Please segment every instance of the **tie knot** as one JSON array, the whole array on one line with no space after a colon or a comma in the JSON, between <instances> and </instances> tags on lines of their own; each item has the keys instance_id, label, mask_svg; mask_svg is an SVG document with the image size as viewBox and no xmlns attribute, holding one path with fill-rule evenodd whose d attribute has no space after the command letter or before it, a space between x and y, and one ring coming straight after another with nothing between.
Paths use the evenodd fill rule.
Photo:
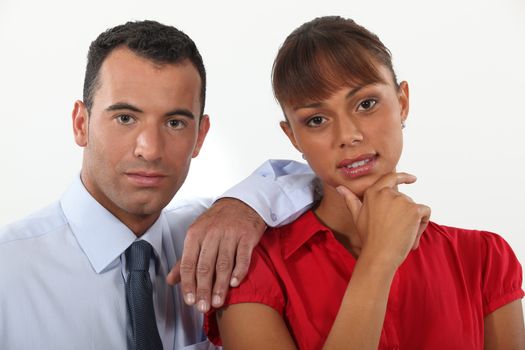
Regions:
<instances>
[{"instance_id":1,"label":"tie knot","mask_svg":"<svg viewBox=\"0 0 525 350\"><path fill-rule=\"evenodd\" d=\"M126 260L127 266L129 271L148 271L153 248L149 243L143 240L139 240L134 242L126 251Z\"/></svg>"}]
</instances>

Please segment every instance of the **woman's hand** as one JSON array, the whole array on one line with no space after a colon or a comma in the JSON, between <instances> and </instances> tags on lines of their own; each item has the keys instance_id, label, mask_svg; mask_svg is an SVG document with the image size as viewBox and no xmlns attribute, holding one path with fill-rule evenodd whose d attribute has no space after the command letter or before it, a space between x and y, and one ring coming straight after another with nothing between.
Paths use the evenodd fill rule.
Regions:
<instances>
[{"instance_id":1,"label":"woman's hand","mask_svg":"<svg viewBox=\"0 0 525 350\"><path fill-rule=\"evenodd\" d=\"M346 187L342 186L337 187L338 192L344 196L346 204L352 216L362 244L360 257L365 255L369 258L389 264L394 264L396 268L403 262L411 249L417 248L420 236L427 226L431 212L428 206L414 203L412 199L396 189L398 184L409 184L416 181L416 177L406 173L391 173L383 176L373 185L366 190L362 201Z\"/></svg>"}]
</instances>

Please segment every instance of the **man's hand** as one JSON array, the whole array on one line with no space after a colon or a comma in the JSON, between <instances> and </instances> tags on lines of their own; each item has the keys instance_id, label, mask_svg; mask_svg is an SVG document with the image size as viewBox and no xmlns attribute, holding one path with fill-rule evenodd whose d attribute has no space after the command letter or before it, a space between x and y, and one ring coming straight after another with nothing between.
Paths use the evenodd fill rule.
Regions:
<instances>
[{"instance_id":1,"label":"man's hand","mask_svg":"<svg viewBox=\"0 0 525 350\"><path fill-rule=\"evenodd\" d=\"M201 312L207 312L210 307L210 298L212 307L219 307L223 305L229 286L237 287L246 275L250 264L252 251L259 241L266 227L262 218L251 208L241 201L233 198L221 198L210 209L199 217L189 228L185 240L182 258L167 276L168 283L173 284L180 282L185 302L189 305L197 304L197 309ZM213 279L215 282L212 289Z\"/></svg>"}]
</instances>

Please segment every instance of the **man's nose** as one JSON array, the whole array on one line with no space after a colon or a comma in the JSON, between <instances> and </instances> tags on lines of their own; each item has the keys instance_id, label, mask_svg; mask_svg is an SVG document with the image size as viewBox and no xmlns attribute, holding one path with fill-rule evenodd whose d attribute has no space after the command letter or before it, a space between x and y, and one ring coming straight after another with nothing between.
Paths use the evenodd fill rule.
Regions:
<instances>
[{"instance_id":1,"label":"man's nose","mask_svg":"<svg viewBox=\"0 0 525 350\"><path fill-rule=\"evenodd\" d=\"M137 136L135 150L135 157L142 158L147 161L154 161L158 159L162 158L162 154L164 146L164 142L161 130L158 126L147 125L141 130Z\"/></svg>"}]
</instances>

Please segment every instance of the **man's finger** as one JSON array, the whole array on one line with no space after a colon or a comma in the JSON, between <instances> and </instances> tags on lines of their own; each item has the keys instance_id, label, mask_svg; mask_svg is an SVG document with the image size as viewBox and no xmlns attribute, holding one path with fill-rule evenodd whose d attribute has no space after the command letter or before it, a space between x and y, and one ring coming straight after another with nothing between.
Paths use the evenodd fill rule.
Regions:
<instances>
[{"instance_id":1,"label":"man's finger","mask_svg":"<svg viewBox=\"0 0 525 350\"><path fill-rule=\"evenodd\" d=\"M258 242L252 242L245 240L241 240L238 245L236 254L235 265L230 282L230 287L237 287L247 275L250 265L251 260L252 252L257 243Z\"/></svg>"},{"instance_id":2,"label":"man's finger","mask_svg":"<svg viewBox=\"0 0 525 350\"><path fill-rule=\"evenodd\" d=\"M180 265L181 289L185 303L189 305L194 305L196 301L195 294L196 285L195 276L195 271L199 255L200 248L200 244L189 235L185 239L182 257Z\"/></svg>"},{"instance_id":3,"label":"man's finger","mask_svg":"<svg viewBox=\"0 0 525 350\"><path fill-rule=\"evenodd\" d=\"M236 247L236 242L229 238L230 235L225 235L223 239L220 243L219 250L215 266L215 280L211 300L211 305L216 308L221 307L224 301L224 299L229 289L229 284L232 270L234 254Z\"/></svg>"},{"instance_id":4,"label":"man's finger","mask_svg":"<svg viewBox=\"0 0 525 350\"><path fill-rule=\"evenodd\" d=\"M202 243L200 251L196 272L196 296L197 310L201 312L207 312L210 307L211 291L212 281L214 276L216 259L219 246L219 239L208 239ZM210 237L214 237L212 234Z\"/></svg>"},{"instance_id":5,"label":"man's finger","mask_svg":"<svg viewBox=\"0 0 525 350\"><path fill-rule=\"evenodd\" d=\"M358 222L357 221L362 205L362 203L360 199L352 192L346 187L341 185L336 188L336 189L344 198L347 206L352 215L354 222Z\"/></svg>"},{"instance_id":6,"label":"man's finger","mask_svg":"<svg viewBox=\"0 0 525 350\"><path fill-rule=\"evenodd\" d=\"M174 285L180 282L181 282L181 278L180 267L181 264L180 259L172 269L171 269L166 278L166 282L171 285Z\"/></svg>"}]
</instances>

